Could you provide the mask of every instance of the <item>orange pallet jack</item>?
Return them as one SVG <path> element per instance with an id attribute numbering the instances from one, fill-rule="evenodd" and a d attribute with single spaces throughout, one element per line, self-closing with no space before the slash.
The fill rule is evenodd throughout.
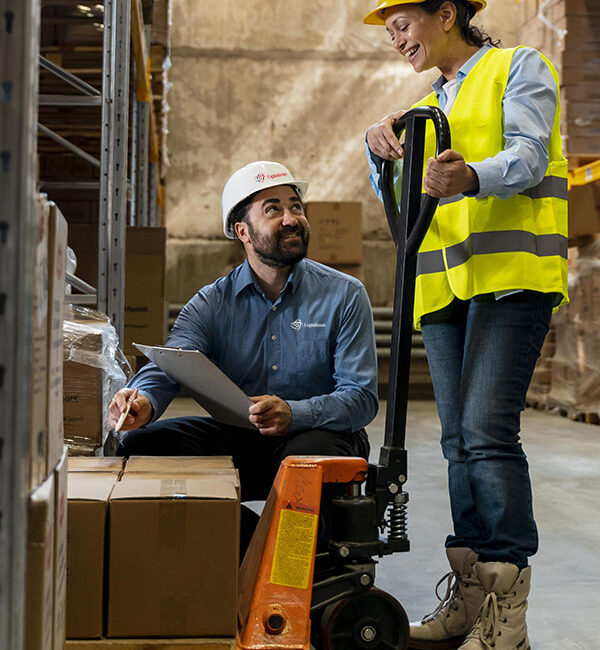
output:
<path id="1" fill-rule="evenodd" d="M 376 557 L 409 550 L 407 511 L 408 493 L 402 489 L 407 479 L 407 458 L 405 442 L 417 253 L 439 200 L 422 193 L 424 145 L 427 139 L 435 137 L 437 154 L 450 147 L 450 131 L 444 112 L 434 107 L 419 107 L 405 113 L 393 128 L 397 136 L 405 135 L 400 198 L 396 194 L 395 164 L 382 161 L 380 188 L 397 255 L 390 368 L 384 442 L 378 464 L 369 464 L 362 458 L 332 457 L 288 457 L 282 463 L 240 570 L 237 650 L 389 650 L 406 650 L 409 636 L 408 618 L 401 604 L 389 594 L 374 587 Z M 327 552 L 317 553 L 317 533 L 323 484 L 346 485 L 346 495 L 331 499 Z M 434 129 L 426 129 L 429 119 Z"/>

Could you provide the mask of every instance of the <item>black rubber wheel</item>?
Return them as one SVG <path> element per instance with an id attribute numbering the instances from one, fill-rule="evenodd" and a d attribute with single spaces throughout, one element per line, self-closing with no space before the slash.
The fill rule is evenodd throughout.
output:
<path id="1" fill-rule="evenodd" d="M 364 592 L 341 600 L 328 606 L 322 614 L 320 629 L 321 650 L 406 650 L 409 638 L 409 623 L 405 610 L 399 602 L 389 594 L 378 589 L 373 588 Z"/>

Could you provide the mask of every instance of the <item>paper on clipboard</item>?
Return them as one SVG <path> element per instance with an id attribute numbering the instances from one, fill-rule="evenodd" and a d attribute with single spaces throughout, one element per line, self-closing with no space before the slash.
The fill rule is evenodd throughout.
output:
<path id="1" fill-rule="evenodd" d="M 252 402 L 249 398 L 237 385 L 203 354 L 196 350 L 185 350 L 167 347 L 142 345 L 132 344 L 182 387 L 188 390 L 197 402 L 206 409 L 215 420 L 230 425 L 252 429 L 256 428 L 248 419 L 248 409 Z"/>

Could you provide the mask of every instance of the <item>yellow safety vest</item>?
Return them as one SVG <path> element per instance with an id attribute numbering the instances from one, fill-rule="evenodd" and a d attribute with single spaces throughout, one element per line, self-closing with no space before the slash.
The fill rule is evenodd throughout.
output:
<path id="1" fill-rule="evenodd" d="M 563 156 L 560 134 L 560 105 L 557 104 L 552 133 L 548 148 L 549 163 L 544 179 L 537 185 L 505 200 L 492 196 L 481 198 L 458 195 L 441 200 L 418 253 L 414 314 L 415 327 L 420 328 L 421 316 L 448 306 L 455 296 L 464 301 L 480 294 L 517 289 L 527 289 L 542 292 L 556 292 L 563 295 L 562 304 L 567 302 L 567 162 Z M 477 162 L 493 156 L 504 149 L 502 102 L 515 49 L 493 49 L 483 55 L 463 81 L 448 116 L 453 149 L 461 153 L 467 162 Z M 428 120 L 426 136 L 424 174 L 427 159 L 435 154 L 435 135 L 432 123 Z M 434 92 L 413 105 L 439 105 Z M 558 76 L 552 64 L 542 56 L 549 67 L 558 86 Z"/>

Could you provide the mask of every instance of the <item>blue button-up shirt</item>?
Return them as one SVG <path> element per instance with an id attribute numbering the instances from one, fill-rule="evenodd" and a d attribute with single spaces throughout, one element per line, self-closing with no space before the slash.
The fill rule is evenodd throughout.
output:
<path id="1" fill-rule="evenodd" d="M 493 195 L 503 199 L 508 198 L 540 183 L 544 176 L 549 162 L 548 147 L 552 131 L 557 102 L 557 86 L 548 67 L 537 50 L 524 47 L 516 50 L 513 56 L 503 100 L 504 150 L 493 156 L 482 161 L 468 162 L 479 178 L 479 191 L 473 195 L 482 198 Z M 463 81 L 475 65 L 491 46 L 485 44 L 457 71 L 457 94 Z M 377 195 L 381 199 L 379 187 L 379 162 L 367 148 L 371 183 Z M 446 80 L 442 75 L 433 84 L 440 108 L 444 110 L 447 99 L 443 86 Z"/>
<path id="2" fill-rule="evenodd" d="M 319 428 L 343 431 L 356 431 L 370 422 L 377 413 L 377 364 L 372 310 L 365 288 L 357 279 L 307 259 L 296 264 L 276 301 L 272 303 L 258 283 L 247 261 L 214 283 L 203 288 L 186 304 L 177 319 L 166 344 L 170 347 L 199 350 L 209 358 L 248 395 L 275 394 L 288 402 L 292 412 L 291 432 Z M 179 390 L 179 386 L 150 362 L 128 383 L 151 401 L 154 410 L 153 419 L 158 418 Z"/>

